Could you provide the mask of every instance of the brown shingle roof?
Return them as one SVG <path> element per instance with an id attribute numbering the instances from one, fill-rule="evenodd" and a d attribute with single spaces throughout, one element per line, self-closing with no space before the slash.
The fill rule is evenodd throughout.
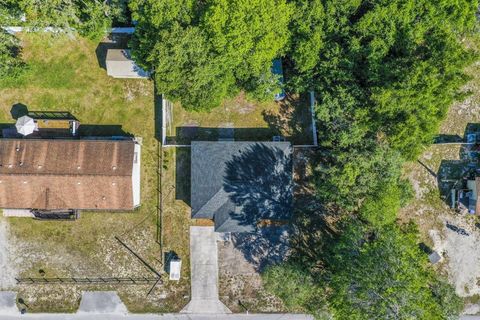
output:
<path id="1" fill-rule="evenodd" d="M 10 139 L 0 139 L 0 208 L 68 209 L 93 209 L 116 210 L 133 210 L 132 177 L 132 167 L 134 155 L 134 141 L 84 140 Z"/>

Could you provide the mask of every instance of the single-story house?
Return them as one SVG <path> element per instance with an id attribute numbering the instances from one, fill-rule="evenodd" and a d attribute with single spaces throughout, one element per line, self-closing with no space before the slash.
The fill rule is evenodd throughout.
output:
<path id="1" fill-rule="evenodd" d="M 291 216 L 293 207 L 292 180 L 292 145 L 288 142 L 250 142 L 228 141 L 202 142 L 198 141 L 191 144 L 191 218 L 196 219 L 210 219 L 214 221 L 215 231 L 220 232 L 253 232 L 260 226 L 265 224 L 286 222 Z"/>
<path id="2" fill-rule="evenodd" d="M 51 139 L 0 139 L 0 208 L 15 209 L 60 210 L 74 209 L 93 210 L 114 210 L 123 211 L 132 210 L 140 205 L 140 169 L 141 147 L 135 139 L 123 140 Z"/>
<path id="3" fill-rule="evenodd" d="M 126 49 L 108 49 L 106 59 L 106 64 L 107 74 L 115 78 L 149 78 L 150 74 L 146 71 L 141 68 L 135 63 L 131 57 L 130 50 Z"/>

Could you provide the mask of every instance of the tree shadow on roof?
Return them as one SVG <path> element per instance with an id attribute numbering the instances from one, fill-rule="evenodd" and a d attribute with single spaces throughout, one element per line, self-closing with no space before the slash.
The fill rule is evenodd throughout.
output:
<path id="1" fill-rule="evenodd" d="M 236 212 L 230 212 L 230 218 L 234 220 L 240 225 L 244 226 L 257 224 L 262 219 L 286 220 L 290 218 L 293 208 L 293 203 L 292 160 L 291 153 L 287 154 L 278 147 L 270 147 L 260 144 L 254 144 L 246 150 L 235 155 L 226 163 L 223 187 L 228 194 L 230 199 L 236 206 Z"/>

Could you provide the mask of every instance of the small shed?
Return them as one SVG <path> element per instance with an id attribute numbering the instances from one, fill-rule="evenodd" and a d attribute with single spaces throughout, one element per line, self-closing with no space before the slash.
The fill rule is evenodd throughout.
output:
<path id="1" fill-rule="evenodd" d="M 438 263 L 441 259 L 441 257 L 438 252 L 434 251 L 428 256 L 430 262 L 433 264 L 434 264 Z"/>
<path id="2" fill-rule="evenodd" d="M 138 66 L 136 64 L 131 57 L 130 50 L 128 49 L 109 49 L 107 52 L 106 62 L 107 74 L 115 78 L 147 78 L 151 75 L 149 73 Z"/>

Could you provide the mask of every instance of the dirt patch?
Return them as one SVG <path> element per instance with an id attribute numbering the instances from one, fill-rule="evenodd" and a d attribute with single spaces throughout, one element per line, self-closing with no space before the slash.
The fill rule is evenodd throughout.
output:
<path id="1" fill-rule="evenodd" d="M 476 294 L 480 294 L 480 268 L 477 267 L 480 263 L 480 231 L 475 225 L 475 219 L 465 219 L 465 217 L 448 215 L 439 218 L 445 223 L 440 230 L 434 229 L 430 230 L 430 236 L 434 245 L 432 247 L 444 257 L 444 267 L 446 268 L 450 281 L 454 284 L 456 293 L 462 297 L 468 297 Z M 465 233 L 459 232 L 447 227 L 447 223 L 451 226 L 467 232 Z"/>
<path id="2" fill-rule="evenodd" d="M 220 299 L 232 312 L 244 312 L 248 310 L 250 312 L 280 312 L 284 310 L 281 300 L 265 291 L 263 287 L 262 280 L 258 269 L 259 265 L 250 256 L 245 254 L 245 250 L 237 246 L 234 241 L 218 242 L 219 281 Z M 257 246 L 257 250 L 261 248 L 268 250 L 268 246 Z M 256 239 L 263 243 L 266 239 Z"/>

